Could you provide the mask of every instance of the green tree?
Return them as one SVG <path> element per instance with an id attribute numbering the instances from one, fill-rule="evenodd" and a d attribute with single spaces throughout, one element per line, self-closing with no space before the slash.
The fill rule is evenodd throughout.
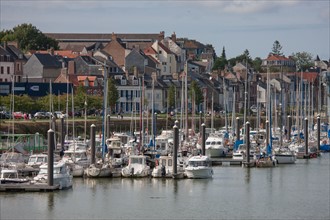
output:
<path id="1" fill-rule="evenodd" d="M 226 66 L 228 63 L 226 56 L 225 49 L 225 47 L 223 47 L 222 53 L 220 57 L 216 59 L 213 67 L 212 70 L 224 70 Z"/>
<path id="2" fill-rule="evenodd" d="M 192 93 L 194 93 L 195 101 L 195 105 L 197 105 L 197 106 L 203 102 L 204 100 L 203 93 L 198 84 L 194 79 L 191 83 L 190 88 L 190 94 L 192 98 Z"/>
<path id="3" fill-rule="evenodd" d="M 234 65 L 238 62 L 243 63 L 245 65 L 246 62 L 250 65 L 252 66 L 253 65 L 253 61 L 249 53 L 249 50 L 247 49 L 245 50 L 244 50 L 243 54 L 239 55 L 234 58 L 229 59 L 228 62 L 229 63 L 232 65 Z"/>
<path id="4" fill-rule="evenodd" d="M 279 41 L 277 40 L 273 43 L 272 52 L 273 54 L 278 55 L 283 55 L 282 51 L 281 53 L 282 47 Z"/>
<path id="5" fill-rule="evenodd" d="M 34 26 L 31 24 L 24 23 L 22 24 L 14 27 L 13 30 L 4 30 L 0 32 L 1 42 L 10 41 L 17 41 L 18 43 L 19 48 L 24 51 L 33 50 L 45 50 L 50 48 L 59 49 L 58 42 L 55 40 L 46 36 L 39 30 Z"/>
<path id="6" fill-rule="evenodd" d="M 116 102 L 117 102 L 119 98 L 119 94 L 113 78 L 109 78 L 108 81 L 108 103 L 110 107 L 110 112 L 115 108 Z"/>
<path id="7" fill-rule="evenodd" d="M 84 109 L 85 108 L 85 104 L 84 104 L 87 99 L 86 89 L 83 85 L 79 85 L 76 89 L 74 96 L 74 101 L 75 109 L 80 110 Z"/>
<path id="8" fill-rule="evenodd" d="M 253 66 L 252 64 L 254 70 L 258 72 L 262 72 L 261 63 L 262 65 L 262 59 L 260 57 L 256 57 L 252 62 Z"/>
<path id="9" fill-rule="evenodd" d="M 176 86 L 172 85 L 169 87 L 168 94 L 168 104 L 167 109 L 168 111 L 173 110 L 173 109 L 175 106 L 175 87 Z"/>
<path id="10" fill-rule="evenodd" d="M 311 53 L 305 52 L 297 52 L 292 54 L 292 59 L 295 61 L 297 68 L 298 71 L 305 71 L 311 67 L 314 66 L 313 55 Z"/>

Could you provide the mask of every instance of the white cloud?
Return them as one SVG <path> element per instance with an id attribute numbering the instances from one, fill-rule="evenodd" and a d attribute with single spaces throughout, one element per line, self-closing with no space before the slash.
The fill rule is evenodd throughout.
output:
<path id="1" fill-rule="evenodd" d="M 297 5 L 302 0 L 274 0 L 270 1 L 264 0 L 232 0 L 218 1 L 214 0 L 214 1 L 210 0 L 212 1 L 198 1 L 197 4 L 203 5 L 203 6 L 211 8 L 216 9 L 221 12 L 232 13 L 242 14 L 243 13 L 247 13 L 265 12 L 276 11 L 280 9 Z"/>

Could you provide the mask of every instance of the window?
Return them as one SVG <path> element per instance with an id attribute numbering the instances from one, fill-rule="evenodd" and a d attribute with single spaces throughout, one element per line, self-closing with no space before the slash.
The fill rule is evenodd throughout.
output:
<path id="1" fill-rule="evenodd" d="M 1 66 L 1 74 L 4 74 L 4 68 L 5 67 Z"/>
<path id="2" fill-rule="evenodd" d="M 10 74 L 10 67 L 7 67 L 7 74 Z"/>
<path id="3" fill-rule="evenodd" d="M 17 62 L 16 67 L 17 71 L 20 71 L 20 64 L 18 63 Z"/>

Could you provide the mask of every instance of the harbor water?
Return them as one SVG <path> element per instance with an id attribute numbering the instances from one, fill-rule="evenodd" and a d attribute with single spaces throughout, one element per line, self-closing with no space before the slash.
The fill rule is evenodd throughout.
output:
<path id="1" fill-rule="evenodd" d="M 0 202 L 1 214 L 0 219 L 81 219 L 313 219 L 330 219 L 330 153 L 325 153 L 319 158 L 298 160 L 292 165 L 279 165 L 273 168 L 243 168 L 239 166 L 214 166 L 214 174 L 212 179 L 183 179 L 179 180 L 150 178 L 136 179 L 124 178 L 90 179 L 76 178 L 72 189 L 52 192 L 0 192 Z"/>

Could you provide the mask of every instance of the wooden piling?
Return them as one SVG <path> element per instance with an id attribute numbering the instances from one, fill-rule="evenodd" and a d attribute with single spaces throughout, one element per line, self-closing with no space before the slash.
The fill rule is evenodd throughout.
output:
<path id="1" fill-rule="evenodd" d="M 239 141 L 240 139 L 240 134 L 239 121 L 239 117 L 236 117 L 236 141 Z"/>
<path id="2" fill-rule="evenodd" d="M 93 123 L 90 128 L 90 132 L 91 146 L 91 164 L 95 164 L 95 140 L 96 136 L 95 138 L 96 127 Z"/>
<path id="3" fill-rule="evenodd" d="M 203 122 L 202 127 L 202 155 L 205 155 L 205 146 L 206 138 L 205 125 Z"/>
<path id="4" fill-rule="evenodd" d="M 321 133 L 320 126 L 320 116 L 318 113 L 317 120 L 317 147 L 318 155 L 320 152 L 320 131 Z"/>
<path id="5" fill-rule="evenodd" d="M 245 126 L 246 132 L 246 160 L 247 164 L 250 164 L 250 123 L 248 122 L 247 121 Z"/>
<path id="6" fill-rule="evenodd" d="M 174 142 L 173 159 L 173 178 L 176 178 L 177 176 L 177 154 L 179 143 L 179 130 L 177 125 L 175 125 L 173 126 L 174 134 Z"/>
<path id="7" fill-rule="evenodd" d="M 308 120 L 309 119 L 305 118 L 305 127 L 304 132 L 305 148 L 305 156 L 306 158 L 310 157 L 307 155 L 309 155 L 308 150 Z"/>
<path id="8" fill-rule="evenodd" d="M 48 131 L 48 168 L 48 177 L 47 181 L 49 186 L 53 186 L 54 185 L 54 181 L 53 177 L 54 175 L 53 171 L 54 167 L 54 149 L 55 145 L 54 134 L 54 130 L 50 129 Z"/>

